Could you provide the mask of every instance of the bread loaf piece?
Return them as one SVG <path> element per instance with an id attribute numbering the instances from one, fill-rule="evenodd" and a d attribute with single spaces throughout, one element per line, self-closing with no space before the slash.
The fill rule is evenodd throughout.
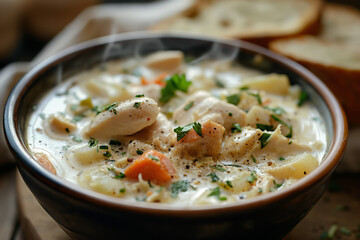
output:
<path id="1" fill-rule="evenodd" d="M 188 32 L 192 33 L 219 37 L 234 38 L 241 39 L 260 44 L 266 46 L 270 40 L 307 33 L 311 34 L 319 32 L 322 6 L 322 0 L 197 0 L 194 5 L 185 11 L 169 19 L 164 20 L 151 28 L 151 30 L 164 31 Z"/>
<path id="2" fill-rule="evenodd" d="M 356 107 L 360 93 L 360 11 L 340 5 L 331 4 L 327 4 L 324 9 L 323 18 L 323 28 L 321 32 L 318 36 L 304 36 L 288 39 L 278 40 L 274 41 L 269 44 L 270 49 L 295 60 L 303 65 L 318 76 L 331 89 L 341 102 L 347 114 L 350 123 L 360 124 L 360 108 Z"/>

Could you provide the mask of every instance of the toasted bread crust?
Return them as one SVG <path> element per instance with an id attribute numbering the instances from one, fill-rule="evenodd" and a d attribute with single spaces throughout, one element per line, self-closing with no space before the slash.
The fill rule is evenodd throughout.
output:
<path id="1" fill-rule="evenodd" d="M 245 40 L 265 46 L 272 40 L 285 37 L 291 37 L 306 33 L 311 34 L 319 33 L 320 27 L 321 14 L 323 5 L 323 0 L 315 0 L 288 1 L 278 0 L 272 3 L 281 6 L 292 1 L 294 2 L 290 4 L 303 4 L 301 10 L 297 10 L 296 14 L 285 14 L 277 19 L 274 16 L 278 15 L 278 12 L 270 12 L 275 10 L 273 9 L 260 10 L 255 6 L 263 5 L 267 1 L 257 0 L 236 0 L 198 0 L 189 8 L 177 15 L 163 21 L 151 27 L 150 30 L 161 31 L 177 31 L 190 32 L 228 38 L 235 38 Z M 244 7 L 253 11 L 254 15 L 248 14 L 236 15 L 236 10 L 229 14 L 227 12 L 231 6 L 240 8 Z M 214 14 L 214 9 L 221 5 L 215 5 L 228 3 L 227 7 L 223 8 Z M 262 23 L 257 19 L 261 11 L 265 11 Z M 237 29 L 238 30 L 230 29 L 234 23 Z M 211 20 L 205 16 L 212 15 Z M 230 20 L 238 20 L 235 23 Z M 201 21 L 197 20 L 201 17 Z"/>
<path id="2" fill-rule="evenodd" d="M 347 115 L 350 123 L 356 124 L 360 124 L 360 108 L 356 107 L 360 94 L 360 34 L 360 11 L 349 7 L 337 4 L 326 4 L 323 16 L 323 28 L 320 34 L 316 36 L 302 36 L 294 38 L 273 41 L 269 44 L 269 48 L 298 62 L 317 75 L 334 93 L 342 104 Z"/>

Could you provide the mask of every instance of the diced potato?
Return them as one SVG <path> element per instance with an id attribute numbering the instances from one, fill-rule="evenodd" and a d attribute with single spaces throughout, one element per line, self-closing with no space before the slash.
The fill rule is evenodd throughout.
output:
<path id="1" fill-rule="evenodd" d="M 82 146 L 70 149 L 68 151 L 66 154 L 67 155 L 67 159 L 70 163 L 72 165 L 79 168 L 92 166 L 95 165 L 99 165 L 97 164 L 102 163 L 109 158 L 105 156 L 107 151 L 108 152 L 112 155 L 110 148 L 106 149 L 100 149 L 98 146 L 90 147 L 87 145 L 82 145 Z"/>
<path id="2" fill-rule="evenodd" d="M 233 193 L 237 194 L 238 193 L 245 192 L 250 190 L 252 186 L 252 182 L 251 184 L 248 179 L 251 174 L 251 172 L 249 171 L 240 171 L 242 172 L 237 172 L 237 173 L 231 176 L 224 178 L 222 185 L 222 187 Z M 228 181 L 231 183 L 232 187 L 231 187 L 225 183 Z M 256 181 L 257 180 L 254 180 L 254 184 Z"/>
<path id="3" fill-rule="evenodd" d="M 255 105 L 256 106 L 253 106 L 247 114 L 246 117 L 246 125 L 256 128 L 256 124 L 261 124 L 270 125 L 271 116 L 271 112 L 259 106 Z"/>
<path id="4" fill-rule="evenodd" d="M 144 61 L 144 65 L 153 70 L 163 72 L 172 72 L 176 70 L 182 65 L 184 57 L 184 54 L 180 51 L 160 51 L 152 54 L 146 57 Z"/>
<path id="5" fill-rule="evenodd" d="M 246 81 L 244 81 L 244 86 L 246 86 L 250 88 L 250 89 L 261 90 L 270 93 L 275 94 L 284 95 L 288 94 L 289 90 L 290 84 L 288 77 L 285 75 L 277 74 L 273 74 L 265 75 L 256 77 L 249 79 Z"/>
<path id="6" fill-rule="evenodd" d="M 91 123 L 88 128 L 85 134 L 90 137 L 98 139 L 108 138 L 116 136 L 120 136 L 129 135 L 133 134 L 154 123 L 158 114 L 160 110 L 157 103 L 152 99 L 145 97 L 131 99 L 119 104 L 115 104 L 112 108 L 98 114 Z"/>
<path id="7" fill-rule="evenodd" d="M 78 181 L 80 185 L 84 187 L 104 194 L 116 196 L 121 196 L 125 194 L 126 193 L 126 189 L 124 183 L 120 180 L 122 179 L 114 178 L 112 177 L 110 171 L 105 167 L 101 167 L 99 168 L 95 168 L 85 171 L 78 177 Z"/>
<path id="8" fill-rule="evenodd" d="M 287 160 L 285 160 L 289 162 L 281 166 L 273 168 L 266 169 L 265 171 L 272 175 L 273 176 L 278 179 L 283 179 L 292 178 L 299 179 L 303 177 L 311 172 L 318 166 L 318 162 L 316 158 L 309 153 L 304 153 L 300 155 L 299 155 Z"/>
<path id="9" fill-rule="evenodd" d="M 74 132 L 77 128 L 76 124 L 72 122 L 70 120 L 63 116 L 59 114 L 51 114 L 47 119 L 51 131 L 55 132 L 53 133 L 62 134 L 68 134 Z"/>

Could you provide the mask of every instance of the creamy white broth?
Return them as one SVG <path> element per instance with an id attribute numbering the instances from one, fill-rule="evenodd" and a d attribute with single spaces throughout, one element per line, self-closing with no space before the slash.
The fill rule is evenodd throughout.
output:
<path id="1" fill-rule="evenodd" d="M 327 137 L 322 117 L 309 100 L 298 106 L 298 101 L 301 91 L 300 86 L 290 86 L 286 76 L 275 74 L 266 75 L 231 62 L 204 61 L 194 65 L 185 64 L 181 54 L 177 54 L 179 62 L 175 62 L 173 67 L 168 69 L 166 80 L 177 74 L 185 74 L 186 80 L 191 82 L 187 92 L 176 90 L 175 95 L 166 103 L 160 101 L 165 83 L 153 83 L 164 71 L 146 61 L 130 60 L 113 61 L 73 77 L 47 94 L 30 117 L 27 135 L 29 147 L 37 160 L 55 174 L 81 186 L 102 193 L 121 198 L 137 201 L 160 202 L 181 205 L 225 204 L 283 189 L 310 173 L 321 161 L 325 153 Z M 164 156 L 173 168 L 164 167 L 172 177 L 164 182 L 154 179 L 144 179 L 142 174 L 137 175 L 137 179 L 130 178 L 125 173 L 140 157 L 146 155 L 146 150 L 155 150 Z M 136 119 L 125 123 L 130 126 L 122 129 L 117 126 L 101 126 L 106 117 L 113 118 L 121 116 L 123 110 L 138 114 L 146 120 L 135 125 Z M 179 142 L 174 129 L 194 122 L 201 125 L 203 134 L 200 138 L 197 131 L 187 132 Z M 151 110 L 159 108 L 160 112 L 147 123 L 146 116 L 140 115 L 147 107 Z M 120 132 L 131 131 L 130 135 L 112 134 L 108 127 Z M 121 125 L 125 116 L 108 123 Z M 206 135 L 204 127 L 208 126 L 212 132 Z M 104 105 L 108 105 L 107 110 L 99 111 Z M 231 96 L 239 97 L 238 104 Z M 125 108 L 126 104 L 131 104 L 132 108 Z M 189 137 L 192 133 L 195 140 Z"/>

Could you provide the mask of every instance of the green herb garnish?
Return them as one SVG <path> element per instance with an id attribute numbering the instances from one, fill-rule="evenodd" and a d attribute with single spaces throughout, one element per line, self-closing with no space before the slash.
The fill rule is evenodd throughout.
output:
<path id="1" fill-rule="evenodd" d="M 255 164 L 257 162 L 256 158 L 252 155 L 251 156 L 252 160 Z"/>
<path id="2" fill-rule="evenodd" d="M 47 116 L 43 113 L 40 113 L 39 116 L 43 121 L 46 117 Z"/>
<path id="3" fill-rule="evenodd" d="M 108 151 L 105 151 L 103 154 L 104 157 L 109 158 L 113 155 Z"/>
<path id="4" fill-rule="evenodd" d="M 184 110 L 187 111 L 193 106 L 194 102 L 192 101 L 184 107 Z"/>
<path id="5" fill-rule="evenodd" d="M 230 187 L 231 188 L 233 188 L 231 181 L 226 181 L 226 185 Z"/>
<path id="6" fill-rule="evenodd" d="M 230 112 L 229 114 L 228 112 L 228 116 L 232 117 L 233 115 L 234 114 Z"/>
<path id="7" fill-rule="evenodd" d="M 223 166 L 219 165 L 211 165 L 213 166 L 209 166 L 212 168 L 218 170 L 222 172 L 225 172 L 227 170 L 221 167 Z"/>
<path id="8" fill-rule="evenodd" d="M 91 147 L 93 147 L 97 145 L 99 141 L 99 140 L 92 138 L 91 137 L 88 143 L 88 146 Z"/>
<path id="9" fill-rule="evenodd" d="M 268 143 L 269 139 L 271 136 L 271 134 L 269 133 L 263 133 L 261 137 L 259 139 L 261 145 L 261 149 L 265 147 Z"/>
<path id="10" fill-rule="evenodd" d="M 154 156 L 149 154 L 150 155 L 147 155 L 149 158 L 155 161 L 159 161 L 159 159 L 155 157 Z"/>
<path id="11" fill-rule="evenodd" d="M 242 131 L 241 127 L 238 123 L 234 123 L 231 129 L 232 134 L 233 133 L 237 132 L 241 132 Z"/>
<path id="12" fill-rule="evenodd" d="M 257 123 L 256 126 L 257 128 L 263 131 L 273 131 L 274 129 L 275 128 L 271 125 L 261 124 Z"/>
<path id="13" fill-rule="evenodd" d="M 213 189 L 212 189 L 209 195 L 208 196 L 208 197 L 213 196 L 217 197 L 218 200 L 223 201 L 227 200 L 227 198 L 225 197 L 221 197 L 220 194 L 220 189 L 221 188 L 217 187 Z"/>
<path id="14" fill-rule="evenodd" d="M 200 136 L 202 136 L 201 124 L 197 122 L 195 122 L 190 124 L 183 126 L 185 127 L 180 127 L 180 126 L 174 129 L 174 131 L 177 135 L 177 141 L 179 141 L 192 129 Z"/>
<path id="15" fill-rule="evenodd" d="M 144 97 L 144 94 L 140 94 L 138 95 L 134 96 L 137 98 Z"/>
<path id="16" fill-rule="evenodd" d="M 124 173 L 120 172 L 119 174 L 115 174 L 114 178 L 125 178 L 126 177 Z"/>
<path id="17" fill-rule="evenodd" d="M 125 193 L 126 189 L 124 188 L 122 188 L 118 191 L 121 193 Z"/>
<path id="18" fill-rule="evenodd" d="M 119 146 L 121 145 L 121 142 L 117 140 L 110 140 L 109 143 L 110 145 Z"/>
<path id="19" fill-rule="evenodd" d="M 216 85 L 221 88 L 224 88 L 225 86 L 219 79 L 215 78 L 214 80 Z"/>
<path id="20" fill-rule="evenodd" d="M 260 106 L 261 104 L 262 106 L 262 101 L 260 96 L 259 93 L 249 93 L 250 95 L 255 97 L 257 100 Z"/>
<path id="21" fill-rule="evenodd" d="M 250 183 L 253 183 L 256 179 L 257 181 L 257 178 L 252 171 L 251 174 L 247 177 L 247 181 Z"/>
<path id="22" fill-rule="evenodd" d="M 213 172 L 208 175 L 207 176 L 211 177 L 211 182 L 218 182 L 216 181 L 220 180 L 218 176 L 217 177 L 216 173 Z"/>
<path id="23" fill-rule="evenodd" d="M 189 182 L 185 180 L 181 180 L 181 181 L 174 182 L 171 186 L 171 196 L 174 198 L 176 198 L 180 192 L 185 192 L 187 191 L 189 186 Z"/>
<path id="24" fill-rule="evenodd" d="M 302 91 L 301 91 L 298 101 L 297 105 L 299 106 L 299 107 L 303 105 L 303 104 L 308 98 L 308 94 L 306 92 Z"/>
<path id="25" fill-rule="evenodd" d="M 142 155 L 143 153 L 143 151 L 139 149 L 138 148 L 136 152 L 138 155 Z"/>
<path id="26" fill-rule="evenodd" d="M 106 105 L 99 110 L 97 110 L 97 115 L 102 112 L 107 111 L 112 112 L 115 116 L 117 113 L 117 112 L 115 108 L 118 106 L 118 103 L 116 102 L 108 105 Z"/>
<path id="27" fill-rule="evenodd" d="M 276 189 L 281 187 L 283 184 L 281 183 L 279 184 L 275 182 L 277 181 L 273 180 L 274 186 Z"/>
<path id="28" fill-rule="evenodd" d="M 106 149 L 110 148 L 106 145 L 103 145 L 99 146 L 99 149 Z"/>
<path id="29" fill-rule="evenodd" d="M 135 102 L 133 106 L 134 108 L 138 109 L 140 107 L 141 103 L 142 102 Z"/>
<path id="30" fill-rule="evenodd" d="M 276 116 L 275 115 L 271 115 L 271 117 L 275 120 L 279 122 L 288 128 L 289 128 L 289 132 L 286 136 L 287 138 L 291 138 L 292 136 L 292 131 L 293 133 L 292 127 L 293 126 L 286 123 Z"/>
<path id="31" fill-rule="evenodd" d="M 191 85 L 191 81 L 187 81 L 185 75 L 186 74 L 178 75 L 180 74 L 176 74 L 166 81 L 166 85 L 165 87 L 161 89 L 161 93 L 160 102 L 165 103 L 167 103 L 175 94 L 176 90 L 182 91 L 183 92 L 187 92 L 190 85 Z"/>
<path id="32" fill-rule="evenodd" d="M 271 111 L 277 115 L 282 115 L 282 114 L 287 112 L 282 108 L 278 106 L 279 107 L 271 108 L 267 106 L 264 106 L 264 108 Z"/>
<path id="33" fill-rule="evenodd" d="M 226 97 L 227 102 L 234 105 L 238 105 L 238 104 L 240 101 L 240 95 L 238 94 L 234 94 Z"/>

